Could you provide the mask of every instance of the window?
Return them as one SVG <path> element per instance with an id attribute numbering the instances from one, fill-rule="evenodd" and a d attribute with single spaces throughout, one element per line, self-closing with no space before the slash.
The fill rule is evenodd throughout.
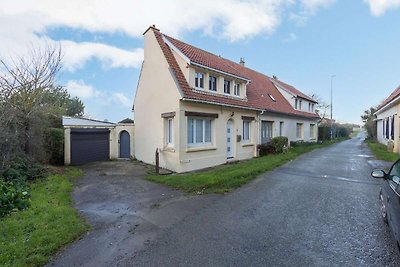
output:
<path id="1" fill-rule="evenodd" d="M 234 95 L 236 96 L 240 96 L 240 84 L 239 83 L 235 83 L 234 90 Z"/>
<path id="2" fill-rule="evenodd" d="M 166 142 L 167 146 L 173 146 L 173 118 L 168 118 L 166 124 Z"/>
<path id="3" fill-rule="evenodd" d="M 310 139 L 314 139 L 315 137 L 315 124 L 310 124 Z"/>
<path id="4" fill-rule="evenodd" d="M 281 121 L 279 127 L 279 136 L 283 136 L 283 130 L 284 122 Z"/>
<path id="5" fill-rule="evenodd" d="M 231 81 L 228 80 L 224 80 L 224 93 L 226 94 L 230 94 L 230 89 Z"/>
<path id="6" fill-rule="evenodd" d="M 391 119 L 391 139 L 394 140 L 394 121 L 395 117 L 394 115 Z"/>
<path id="7" fill-rule="evenodd" d="M 195 86 L 196 88 L 200 88 L 204 89 L 204 73 L 198 72 L 196 72 L 195 75 Z"/>
<path id="8" fill-rule="evenodd" d="M 296 135 L 297 139 L 303 139 L 303 124 L 301 123 L 297 123 L 296 128 Z"/>
<path id="9" fill-rule="evenodd" d="M 268 94 L 272 101 L 275 102 L 276 102 L 276 99 L 270 94 Z"/>
<path id="10" fill-rule="evenodd" d="M 400 162 L 397 162 L 392 168 L 389 173 L 389 181 L 394 183 L 394 186 L 398 186 L 396 185 L 400 184 Z"/>
<path id="11" fill-rule="evenodd" d="M 273 137 L 273 121 L 262 121 L 261 124 L 261 142 L 264 144 L 269 142 Z"/>
<path id="12" fill-rule="evenodd" d="M 251 121 L 247 120 L 243 120 L 243 141 L 245 142 L 249 142 L 250 140 L 250 129 Z"/>
<path id="13" fill-rule="evenodd" d="M 385 135 L 387 140 L 388 138 L 389 140 L 389 118 L 388 118 L 384 121 L 386 121 L 386 130 L 385 128 L 386 132 Z"/>
<path id="14" fill-rule="evenodd" d="M 188 145 L 206 145 L 211 144 L 211 119 L 207 118 L 199 118 L 189 117 L 188 120 Z"/>
<path id="15" fill-rule="evenodd" d="M 298 109 L 298 101 L 299 100 L 295 99 L 295 109 Z"/>
<path id="16" fill-rule="evenodd" d="M 213 76 L 209 76 L 209 90 L 213 91 L 217 91 L 217 78 Z"/>
<path id="17" fill-rule="evenodd" d="M 311 112 L 312 112 L 312 105 L 310 102 L 308 105 L 308 111 Z"/>
<path id="18" fill-rule="evenodd" d="M 299 100 L 299 108 L 297 109 L 301 110 L 302 108 L 302 100 Z"/>

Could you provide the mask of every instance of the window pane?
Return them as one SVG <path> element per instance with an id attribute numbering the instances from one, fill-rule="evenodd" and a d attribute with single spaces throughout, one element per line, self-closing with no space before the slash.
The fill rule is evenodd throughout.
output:
<path id="1" fill-rule="evenodd" d="M 200 143 L 203 142 L 203 120 L 196 119 L 195 122 L 195 132 L 196 136 L 195 137 L 195 141 L 196 143 Z"/>
<path id="2" fill-rule="evenodd" d="M 211 142 L 211 120 L 205 120 L 205 142 Z"/>
<path id="3" fill-rule="evenodd" d="M 194 120 L 192 119 L 188 119 L 188 143 L 194 143 Z"/>
<path id="4" fill-rule="evenodd" d="M 244 121 L 243 124 L 243 140 L 247 141 L 247 140 L 251 139 L 249 138 L 250 134 L 250 122 L 248 121 Z"/>
<path id="5" fill-rule="evenodd" d="M 173 123 L 172 119 L 169 119 L 168 122 L 168 135 L 167 140 L 168 144 L 171 144 L 172 142 L 172 128 L 173 127 L 172 123 L 173 125 L 172 121 Z"/>
<path id="6" fill-rule="evenodd" d="M 204 74 L 202 73 L 200 73 L 200 83 L 199 87 L 204 88 Z"/>

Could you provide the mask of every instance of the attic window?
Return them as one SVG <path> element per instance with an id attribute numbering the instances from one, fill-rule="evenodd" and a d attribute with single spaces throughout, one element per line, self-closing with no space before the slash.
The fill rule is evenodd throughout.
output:
<path id="1" fill-rule="evenodd" d="M 276 102 L 276 99 L 270 94 L 268 94 L 272 101 L 275 102 Z"/>

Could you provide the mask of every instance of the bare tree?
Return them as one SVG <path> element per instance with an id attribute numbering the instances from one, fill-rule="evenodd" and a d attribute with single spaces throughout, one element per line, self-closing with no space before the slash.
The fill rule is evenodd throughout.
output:
<path id="1" fill-rule="evenodd" d="M 48 103 L 48 95 L 57 88 L 54 84 L 57 74 L 61 67 L 62 52 L 60 46 L 52 46 L 48 45 L 42 48 L 32 48 L 28 56 L 15 58 L 10 60 L 0 59 L 0 164 L 0 168 L 5 165 L 12 155 L 24 154 L 31 155 L 34 150 L 41 145 L 41 136 L 43 136 L 43 127 L 47 122 L 45 117 L 50 114 L 55 113 L 62 107 L 62 103 Z"/>
<path id="2" fill-rule="evenodd" d="M 321 120 L 325 119 L 326 117 L 327 119 L 330 114 L 330 105 L 325 102 L 319 95 L 315 94 L 310 94 L 310 97 L 314 99 L 314 100 L 319 103 L 316 106 L 316 111 L 319 116 L 320 116 Z"/>

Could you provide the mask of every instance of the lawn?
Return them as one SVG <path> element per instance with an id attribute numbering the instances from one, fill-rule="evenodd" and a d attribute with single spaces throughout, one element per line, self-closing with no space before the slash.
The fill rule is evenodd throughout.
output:
<path id="1" fill-rule="evenodd" d="M 390 162 L 394 162 L 398 160 L 400 157 L 400 155 L 399 154 L 387 151 L 387 146 L 384 145 L 370 140 L 366 140 L 365 142 L 367 143 L 370 149 L 373 153 L 376 158 L 382 160 Z"/>
<path id="2" fill-rule="evenodd" d="M 10 215 L 0 219 L 0 266 L 38 266 L 46 264 L 54 253 L 62 247 L 76 239 L 86 231 L 88 230 L 88 226 L 72 206 L 72 201 L 70 193 L 73 188 L 72 179 L 76 178 L 82 175 L 82 171 L 76 168 L 66 168 L 64 174 L 54 174 L 49 176 L 45 179 L 31 183 L 31 205 L 27 210 L 20 212 L 15 212 Z"/>
<path id="3" fill-rule="evenodd" d="M 328 141 L 321 144 L 316 144 L 305 146 L 300 146 L 292 148 L 285 153 L 266 156 L 249 160 L 243 161 L 233 164 L 224 165 L 213 168 L 209 170 L 189 173 L 185 174 L 176 174 L 167 176 L 161 175 L 149 175 L 146 177 L 148 180 L 160 183 L 191 193 L 203 194 L 204 193 L 221 193 L 228 192 L 245 184 L 256 177 L 260 174 L 274 169 L 294 159 L 300 155 L 311 151 L 315 149 L 324 147 L 343 140 Z"/>

